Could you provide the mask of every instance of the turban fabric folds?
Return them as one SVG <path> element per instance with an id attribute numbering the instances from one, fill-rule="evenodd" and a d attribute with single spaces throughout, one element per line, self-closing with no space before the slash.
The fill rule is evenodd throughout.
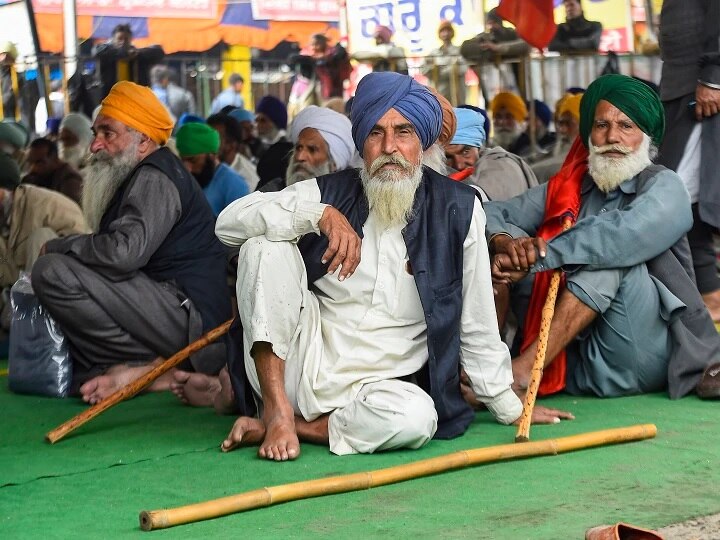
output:
<path id="1" fill-rule="evenodd" d="M 580 117 L 580 104 L 583 94 L 567 94 L 558 101 L 556 111 L 556 115 L 559 117 L 566 113 L 570 113 L 578 121 Z"/>
<path id="2" fill-rule="evenodd" d="M 217 153 L 220 142 L 219 132 L 205 123 L 191 122 L 182 126 L 178 131 L 176 135 L 176 145 L 178 152 L 181 157 L 187 157 L 202 154 L 213 154 Z"/>
<path id="3" fill-rule="evenodd" d="M 457 128 L 457 120 L 453 106 L 442 94 L 438 93 L 436 89 L 428 86 L 427 87 L 438 100 L 442 110 L 442 126 L 440 134 L 437 139 L 438 143 L 443 146 L 449 143 L 449 142 L 453 137 Z"/>
<path id="4" fill-rule="evenodd" d="M 81 113 L 69 113 L 63 117 L 58 130 L 66 129 L 79 138 L 79 146 L 86 148 L 90 145 L 93 139 L 92 124 L 88 117 Z"/>
<path id="5" fill-rule="evenodd" d="M 655 144 L 660 144 L 664 135 L 665 123 L 664 109 L 658 95 L 646 84 L 631 77 L 617 74 L 608 74 L 600 77 L 590 84 L 582 98 L 580 105 L 580 134 L 583 144 L 587 145 L 594 120 L 596 107 L 601 100 L 607 101 L 627 115 L 643 132 L 650 136 Z"/>
<path id="6" fill-rule="evenodd" d="M 519 95 L 509 92 L 500 92 L 495 96 L 491 102 L 490 109 L 494 117 L 501 108 L 506 108 L 512 115 L 517 122 L 524 122 L 528 115 L 527 105 Z"/>
<path id="7" fill-rule="evenodd" d="M 377 25 L 372 36 L 376 38 L 380 38 L 383 42 L 388 43 L 391 39 L 393 35 L 393 31 L 389 27 L 381 25 Z"/>
<path id="8" fill-rule="evenodd" d="M 482 147 L 486 139 L 486 134 L 484 128 L 484 119 L 481 114 L 469 109 L 463 108 L 456 108 L 455 113 L 457 117 L 457 129 L 455 135 L 449 144 L 456 145 L 463 145 L 475 147 Z"/>
<path id="9" fill-rule="evenodd" d="M 438 100 L 429 89 L 408 76 L 393 72 L 372 72 L 362 78 L 357 88 L 352 108 L 352 134 L 356 147 L 362 156 L 364 144 L 370 132 L 387 111 L 394 109 L 412 123 L 424 149 L 428 149 L 439 137 L 442 127 L 442 109 Z"/>
<path id="10" fill-rule="evenodd" d="M 279 129 L 286 129 L 288 116 L 287 113 L 287 109 L 284 103 L 274 96 L 267 95 L 262 98 L 256 107 L 256 113 L 261 113 L 266 115 L 275 125 Z"/>
<path id="11" fill-rule="evenodd" d="M 300 111 L 291 124 L 290 129 L 290 137 L 293 143 L 297 143 L 301 132 L 307 128 L 316 129 L 327 143 L 330 154 L 338 170 L 346 169 L 349 165 L 354 152 L 354 147 L 352 139 L 352 126 L 350 120 L 344 115 L 328 108 L 311 105 Z"/>
<path id="12" fill-rule="evenodd" d="M 102 102 L 98 114 L 114 119 L 146 135 L 159 145 L 165 145 L 173 129 L 173 121 L 168 111 L 155 95 L 150 88 L 127 81 L 122 81 L 115 84 Z"/>
<path id="13" fill-rule="evenodd" d="M 234 118 L 239 122 L 254 122 L 256 116 L 252 112 L 242 108 L 238 108 L 233 110 L 228 113 L 228 115 Z"/>
<path id="14" fill-rule="evenodd" d="M 536 99 L 535 98 L 534 103 L 535 113 L 536 117 L 540 119 L 545 126 L 548 126 L 552 118 L 552 112 L 546 103 Z"/>

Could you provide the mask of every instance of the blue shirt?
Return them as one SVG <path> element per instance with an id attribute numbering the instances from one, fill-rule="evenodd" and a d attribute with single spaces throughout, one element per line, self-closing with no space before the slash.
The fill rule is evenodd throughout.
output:
<path id="1" fill-rule="evenodd" d="M 236 93 L 233 88 L 227 88 L 218 94 L 218 95 L 213 101 L 211 107 L 211 114 L 219 113 L 225 106 L 234 106 L 240 108 L 244 108 L 244 100 L 241 94 Z"/>
<path id="2" fill-rule="evenodd" d="M 633 266 L 648 261 L 674 245 L 692 226 L 692 218 L 689 195 L 680 177 L 671 170 L 664 170 L 645 181 L 640 192 L 637 188 L 637 176 L 624 182 L 619 187 L 607 194 L 599 190 L 588 174 L 581 187 L 582 201 L 577 223 L 571 228 L 548 241 L 546 256 L 531 267 L 531 273 L 562 267 L 567 271 L 582 268 L 593 270 Z M 492 201 L 484 204 L 487 220 L 486 234 L 508 233 L 513 237 L 529 236 L 534 237 L 543 220 L 548 183 L 531 189 L 523 194 L 506 201 Z"/>
<path id="3" fill-rule="evenodd" d="M 216 169 L 214 176 L 208 185 L 202 189 L 214 213 L 216 218 L 224 208 L 232 202 L 248 194 L 249 189 L 245 179 L 225 164 L 221 163 Z"/>

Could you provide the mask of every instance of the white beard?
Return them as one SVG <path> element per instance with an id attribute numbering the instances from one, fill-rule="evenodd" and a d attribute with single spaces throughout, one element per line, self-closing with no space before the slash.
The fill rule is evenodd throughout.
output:
<path id="1" fill-rule="evenodd" d="M 58 143 L 58 155 L 61 160 L 67 163 L 77 170 L 78 170 L 85 166 L 85 161 L 88 155 L 88 151 L 83 149 L 80 145 L 70 146 L 71 147 L 65 146 L 62 143 Z"/>
<path id="2" fill-rule="evenodd" d="M 305 163 L 297 163 L 295 160 L 295 156 L 293 152 L 290 159 L 286 174 L 286 185 L 289 186 L 298 182 L 318 177 L 334 171 L 334 163 L 329 159 L 319 166 L 313 167 L 312 165 Z"/>
<path id="3" fill-rule="evenodd" d="M 501 147 L 506 150 L 516 141 L 520 134 L 521 130 L 516 128 L 516 129 L 511 131 L 501 130 L 496 130 L 493 137 L 494 144 Z"/>
<path id="4" fill-rule="evenodd" d="M 612 191 L 624 182 L 632 178 L 652 163 L 650 146 L 651 140 L 649 136 L 644 134 L 642 142 L 636 151 L 622 145 L 613 145 L 595 146 L 588 140 L 589 158 L 589 173 L 600 190 L 606 193 Z M 603 152 L 618 151 L 627 154 L 622 157 L 616 158 L 603 156 Z"/>
<path id="5" fill-rule="evenodd" d="M 88 225 L 94 232 L 98 232 L 102 217 L 120 185 L 124 182 L 129 174 L 139 161 L 137 156 L 138 146 L 137 140 L 116 156 L 112 157 L 103 151 L 97 152 L 91 156 L 85 171 L 81 200 L 82 210 Z"/>
<path id="6" fill-rule="evenodd" d="M 381 226 L 387 228 L 397 225 L 405 225 L 412 216 L 412 209 L 417 189 L 422 179 L 422 165 L 411 163 L 398 154 L 388 156 L 383 154 L 372 163 L 369 170 L 364 166 L 360 171 L 360 175 L 371 213 L 376 216 Z M 386 163 L 395 163 L 401 166 L 401 169 L 379 170 Z"/>
<path id="7" fill-rule="evenodd" d="M 423 154 L 422 164 L 442 175 L 448 175 L 448 168 L 444 150 L 440 144 L 436 142 L 427 150 Z"/>

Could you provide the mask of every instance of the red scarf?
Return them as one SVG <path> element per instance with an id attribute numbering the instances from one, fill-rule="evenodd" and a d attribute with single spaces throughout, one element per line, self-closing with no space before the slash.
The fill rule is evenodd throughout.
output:
<path id="1" fill-rule="evenodd" d="M 588 150 L 577 137 L 574 142 L 559 172 L 555 175 L 549 181 L 543 222 L 536 235 L 548 241 L 563 231 L 563 221 L 568 217 L 573 224 L 577 219 L 580 206 L 580 192 L 583 178 L 587 171 Z M 521 351 L 526 350 L 538 337 L 543 308 L 552 276 L 553 270 L 536 273 L 528 311 L 526 316 L 523 341 Z M 564 349 L 544 371 L 538 395 L 546 395 L 561 391 L 565 387 L 566 365 L 566 355 Z M 561 291 L 565 284 L 564 274 L 560 283 Z"/>

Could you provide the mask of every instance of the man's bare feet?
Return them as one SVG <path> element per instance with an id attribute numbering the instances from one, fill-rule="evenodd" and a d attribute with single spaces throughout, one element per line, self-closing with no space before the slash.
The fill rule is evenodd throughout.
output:
<path id="1" fill-rule="evenodd" d="M 214 405 L 215 399 L 221 390 L 221 385 L 218 377 L 211 376 L 206 374 L 176 370 L 173 379 L 169 389 L 185 404 L 198 407 L 210 407 Z"/>
<path id="2" fill-rule="evenodd" d="M 220 392 L 215 397 L 213 405 L 217 414 L 223 415 L 228 414 L 232 414 L 235 410 L 235 395 L 232 386 L 228 370 L 227 368 L 223 368 L 220 372 L 218 378 L 220 385 Z"/>
<path id="3" fill-rule="evenodd" d="M 125 364 L 112 365 L 104 374 L 93 378 L 84 383 L 80 388 L 80 393 L 83 401 L 92 405 L 96 404 L 142 376 L 148 372 L 157 365 L 157 361 L 144 365 L 132 366 Z M 173 375 L 171 370 L 154 381 L 145 391 L 164 391 L 169 390 Z"/>
<path id="4" fill-rule="evenodd" d="M 296 433 L 294 415 L 291 408 L 288 412 L 278 412 L 270 415 L 267 409 L 263 415 L 263 420 L 266 430 L 265 436 L 258 451 L 258 456 L 270 460 L 280 461 L 293 460 L 300 456 L 300 446 L 298 437 Z"/>
<path id="5" fill-rule="evenodd" d="M 265 426 L 262 421 L 256 418 L 241 416 L 235 422 L 227 438 L 221 444 L 221 450 L 224 452 L 229 452 L 241 446 L 247 446 L 261 443 L 265 436 L 266 431 Z"/>
<path id="6" fill-rule="evenodd" d="M 707 308 L 710 313 L 713 322 L 718 323 L 720 322 L 720 290 L 717 290 L 710 293 L 703 294 L 702 298 Z"/>

